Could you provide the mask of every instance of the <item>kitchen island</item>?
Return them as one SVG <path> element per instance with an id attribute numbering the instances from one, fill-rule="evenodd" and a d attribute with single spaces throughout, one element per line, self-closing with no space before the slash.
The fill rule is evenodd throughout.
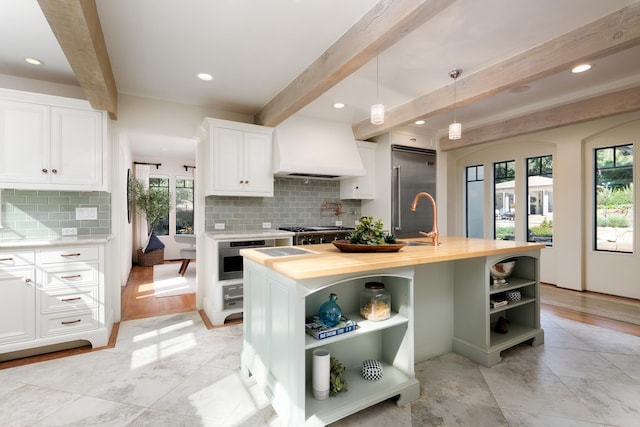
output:
<path id="1" fill-rule="evenodd" d="M 501 351 L 523 342 L 539 345 L 544 339 L 539 313 L 539 252 L 544 245 L 519 242 L 443 237 L 439 246 L 426 245 L 426 239 L 409 239 L 412 243 L 398 252 L 360 253 L 342 253 L 332 244 L 292 247 L 297 254 L 290 255 L 283 251 L 272 253 L 267 250 L 243 250 L 245 298 L 244 339 L 241 367 L 245 374 L 254 376 L 278 413 L 290 425 L 325 425 L 386 399 L 397 396 L 399 406 L 418 398 L 420 389 L 414 373 L 414 364 L 448 352 L 454 351 L 486 366 L 499 363 Z M 324 400 L 315 400 L 311 388 L 312 351 L 320 347 L 325 348 L 347 367 L 349 390 Z M 344 314 L 358 323 L 359 329 L 319 341 L 305 333 L 305 323 L 329 297 L 329 293 L 335 293 Z M 365 282 L 382 282 L 391 297 L 391 318 L 378 322 L 362 319 L 359 310 L 359 296 Z M 508 284 L 499 287 L 490 285 L 489 266 L 508 259 L 517 262 Z M 380 360 L 385 370 L 380 381 L 366 381 L 360 374 L 361 362 L 368 359 Z M 509 290 L 519 290 L 522 298 L 502 307 L 490 308 L 491 297 Z M 508 333 L 498 334 L 491 330 L 500 316 L 510 321 Z"/>

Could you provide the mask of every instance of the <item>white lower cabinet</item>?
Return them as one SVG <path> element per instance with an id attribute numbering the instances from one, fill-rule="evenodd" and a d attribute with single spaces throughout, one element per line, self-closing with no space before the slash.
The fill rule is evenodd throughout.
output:
<path id="1" fill-rule="evenodd" d="M 241 364 L 244 374 L 253 375 L 286 425 L 294 426 L 327 425 L 388 398 L 397 397 L 398 406 L 419 398 L 419 384 L 414 374 L 413 321 L 413 269 L 391 269 L 364 275 L 344 275 L 294 281 L 245 258 L 245 302 L 248 306 L 244 320 L 244 345 Z M 347 391 L 323 400 L 313 398 L 311 379 L 313 349 L 325 348 L 346 367 Z M 305 332 L 305 320 L 316 314 L 321 304 L 328 300 L 330 293 L 336 293 L 343 314 L 357 322 L 359 327 L 354 331 L 318 341 Z M 359 315 L 359 297 L 365 283 L 370 281 L 383 282 L 391 297 L 391 318 L 383 321 L 367 321 Z M 377 381 L 368 381 L 361 376 L 361 363 L 369 358 L 381 361 L 384 367 L 383 378 Z"/>
<path id="2" fill-rule="evenodd" d="M 2 267 L 4 259 L 10 258 L 12 254 L 0 254 L 0 347 L 5 343 L 22 342 L 35 339 L 36 302 L 35 297 L 35 271 L 33 266 L 7 267 Z"/>
<path id="3" fill-rule="evenodd" d="M 111 327 L 108 324 L 105 316 L 107 300 L 105 292 L 104 269 L 104 245 L 96 246 L 71 246 L 47 249 L 35 249 L 28 251 L 0 253 L 0 353 L 16 351 L 79 340 L 87 340 L 95 347 L 107 345 Z"/>

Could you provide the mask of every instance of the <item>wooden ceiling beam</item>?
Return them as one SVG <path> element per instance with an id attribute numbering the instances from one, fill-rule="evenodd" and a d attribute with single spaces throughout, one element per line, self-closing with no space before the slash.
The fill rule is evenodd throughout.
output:
<path id="1" fill-rule="evenodd" d="M 107 111 L 112 120 L 117 120 L 117 90 L 96 6 L 95 0 L 37 0 L 79 83 L 91 105 L 94 109 Z"/>
<path id="2" fill-rule="evenodd" d="M 514 137 L 574 124 L 634 111 L 640 111 L 640 86 L 596 97 L 513 118 L 496 123 L 465 131 L 461 140 L 452 141 L 445 137 L 441 138 L 439 147 L 441 151 L 446 151 L 476 145 L 510 137 Z"/>
<path id="3" fill-rule="evenodd" d="M 383 0 L 378 3 L 363 17 L 285 88 L 263 107 L 254 117 L 254 123 L 269 126 L 275 126 L 294 114 L 375 57 L 452 4 L 455 0 Z"/>
<path id="4" fill-rule="evenodd" d="M 487 68 L 458 79 L 457 84 L 457 106 L 466 105 L 489 97 L 512 88 L 530 83 L 568 69 L 581 62 L 594 60 L 636 46 L 640 43 L 640 1 L 620 10 Z M 423 119 L 451 109 L 454 101 L 453 90 L 453 83 L 386 112 L 384 125 L 373 125 L 367 119 L 356 124 L 353 128 L 356 139 L 365 140 L 388 131 L 395 127 L 411 123 L 419 118 Z"/>

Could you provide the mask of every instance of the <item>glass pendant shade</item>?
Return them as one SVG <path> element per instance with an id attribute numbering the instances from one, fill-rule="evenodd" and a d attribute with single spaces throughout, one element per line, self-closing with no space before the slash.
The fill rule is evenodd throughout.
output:
<path id="1" fill-rule="evenodd" d="M 461 138 L 461 134 L 462 130 L 461 128 L 461 124 L 457 122 L 456 122 L 449 124 L 449 139 L 452 140 L 457 140 Z"/>
<path id="2" fill-rule="evenodd" d="M 370 120 L 372 124 L 376 125 L 383 124 L 384 120 L 385 108 L 383 104 L 375 104 L 371 106 L 371 115 Z"/>

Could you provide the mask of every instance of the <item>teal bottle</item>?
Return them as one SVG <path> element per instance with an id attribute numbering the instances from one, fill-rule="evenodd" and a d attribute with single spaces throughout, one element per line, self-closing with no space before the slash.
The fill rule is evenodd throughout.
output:
<path id="1" fill-rule="evenodd" d="M 318 313 L 320 321 L 324 324 L 329 327 L 333 327 L 340 321 L 342 313 L 340 308 L 336 302 L 337 298 L 337 294 L 331 293 L 328 301 L 322 304 L 320 308 Z"/>

